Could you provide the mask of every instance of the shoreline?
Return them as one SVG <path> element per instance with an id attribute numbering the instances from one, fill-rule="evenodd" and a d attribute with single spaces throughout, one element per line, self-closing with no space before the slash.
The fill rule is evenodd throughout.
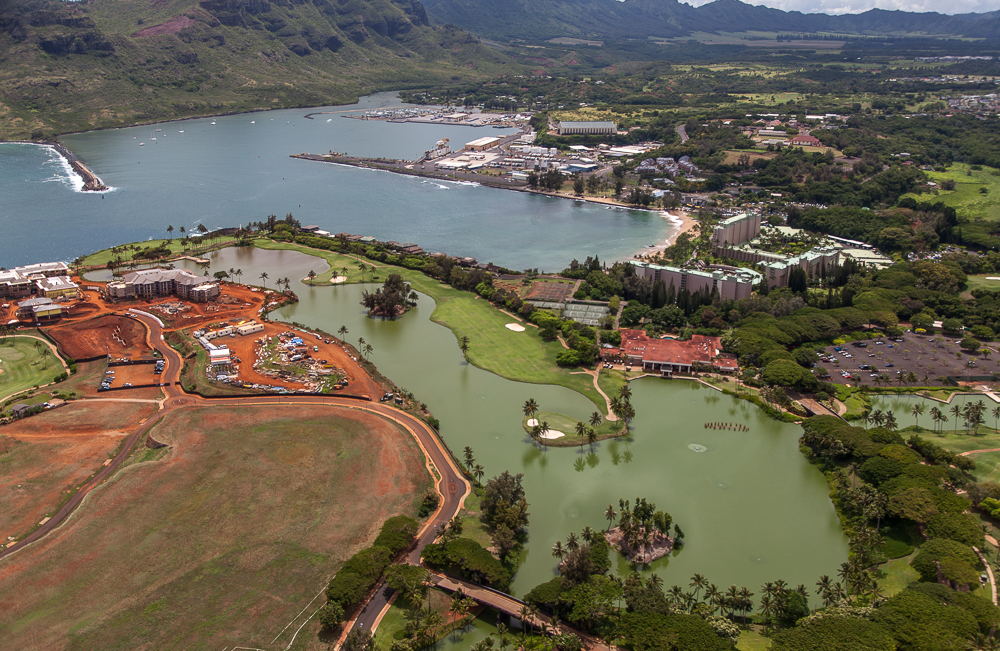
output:
<path id="1" fill-rule="evenodd" d="M 535 190 L 522 183 L 516 186 L 502 182 L 494 177 L 488 177 L 476 180 L 455 178 L 444 174 L 417 171 L 408 166 L 413 162 L 387 159 L 370 159 L 339 155 L 332 156 L 320 154 L 299 153 L 289 155 L 290 158 L 324 163 L 374 171 L 378 171 L 466 185 L 476 185 L 558 199 L 601 205 L 608 209 L 657 213 L 666 223 L 667 234 L 663 243 L 645 247 L 620 261 L 638 260 L 640 255 L 661 252 L 675 243 L 680 234 L 691 231 L 698 224 L 689 213 L 679 210 L 664 210 L 623 204 L 607 197 L 581 196 L 558 192 Z"/>

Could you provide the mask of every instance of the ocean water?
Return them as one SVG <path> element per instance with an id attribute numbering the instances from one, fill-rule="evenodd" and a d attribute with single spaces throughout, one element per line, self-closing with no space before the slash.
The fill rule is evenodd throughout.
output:
<path id="1" fill-rule="evenodd" d="M 235 226 L 291 213 L 304 224 L 317 224 L 327 231 L 372 235 L 379 239 L 416 242 L 428 251 L 467 256 L 513 268 L 563 269 L 571 259 L 599 254 L 602 260 L 625 259 L 649 244 L 661 243 L 678 227 L 657 212 L 625 210 L 450 181 L 437 181 L 290 158 L 291 154 L 337 152 L 363 156 L 414 159 L 446 136 L 457 149 L 466 141 L 511 130 L 357 120 L 344 117 L 369 108 L 402 105 L 392 92 L 365 97 L 354 106 L 286 110 L 191 120 L 65 136 L 60 141 L 83 160 L 112 189 L 101 193 L 81 193 L 81 183 L 54 149 L 30 145 L 0 143 L 0 267 L 50 260 L 69 260 L 114 244 L 167 236 L 167 225 L 186 228 Z M 306 113 L 330 112 L 307 120 Z"/>

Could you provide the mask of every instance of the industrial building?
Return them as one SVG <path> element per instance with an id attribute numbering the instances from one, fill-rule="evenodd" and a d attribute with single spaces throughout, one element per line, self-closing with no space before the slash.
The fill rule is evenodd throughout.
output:
<path id="1" fill-rule="evenodd" d="M 220 295 L 219 282 L 206 280 L 185 269 L 176 269 L 168 270 L 155 268 L 127 273 L 122 281 L 107 283 L 107 294 L 113 298 L 153 298 L 172 295 L 195 302 L 205 302 Z"/>
<path id="2" fill-rule="evenodd" d="M 722 299 L 731 299 L 738 300 L 750 298 L 755 284 L 762 276 L 753 270 L 742 269 L 734 273 L 727 273 L 723 271 L 706 272 L 658 265 L 641 262 L 633 263 L 637 276 L 663 282 L 668 286 L 673 285 L 677 292 L 687 289 L 692 295 L 702 290 L 710 294 L 716 290 Z"/>
<path id="3" fill-rule="evenodd" d="M 557 130 L 558 135 L 613 135 L 617 133 L 617 127 L 614 122 L 606 121 L 563 121 L 559 123 Z"/>
<path id="4" fill-rule="evenodd" d="M 758 236 L 761 230 L 762 219 L 759 213 L 745 213 L 721 221 L 714 229 L 712 237 L 712 248 L 736 245 L 753 239 Z"/>
<path id="5" fill-rule="evenodd" d="M 501 138 L 497 137 L 483 137 L 467 143 L 466 144 L 464 150 L 474 152 L 484 151 L 494 147 L 500 142 Z"/>

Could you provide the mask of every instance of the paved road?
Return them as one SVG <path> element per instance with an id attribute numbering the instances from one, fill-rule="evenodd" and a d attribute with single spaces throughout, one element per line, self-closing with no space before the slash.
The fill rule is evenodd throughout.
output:
<path id="1" fill-rule="evenodd" d="M 163 342 L 161 326 L 153 319 L 140 315 L 128 315 L 146 325 L 148 343 L 161 354 L 166 362 L 161 378 L 165 395 L 162 412 L 194 407 L 236 405 L 271 404 L 294 404 L 325 405 L 363 410 L 392 419 L 413 435 L 440 477 L 437 487 L 443 498 L 438 513 L 427 522 L 407 560 L 417 563 L 424 546 L 436 538 L 436 529 L 441 527 L 459 512 L 470 487 L 433 429 L 421 420 L 388 405 L 333 396 L 255 396 L 208 399 L 185 393 L 179 381 L 183 360 L 175 350 Z M 22 540 L 0 552 L 0 559 L 19 550 L 43 537 L 60 525 L 79 505 L 87 494 L 105 480 L 114 474 L 131 452 L 137 442 L 159 419 L 151 418 L 133 431 L 120 446 L 118 453 L 108 466 L 104 467 L 72 497 L 43 525 Z M 377 614 L 387 602 L 388 595 L 378 594 L 364 611 L 373 611 Z"/>
<path id="2" fill-rule="evenodd" d="M 681 140 L 681 144 L 684 144 L 690 138 L 686 133 L 686 128 L 684 124 L 676 126 L 675 132 L 680 136 Z"/>

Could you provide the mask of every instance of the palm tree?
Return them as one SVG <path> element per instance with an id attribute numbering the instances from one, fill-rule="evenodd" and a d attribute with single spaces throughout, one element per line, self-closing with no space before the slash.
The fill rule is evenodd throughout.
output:
<path id="1" fill-rule="evenodd" d="M 724 595 L 720 592 L 715 584 L 709 584 L 705 591 L 705 600 L 709 603 L 713 613 L 723 605 L 724 601 Z"/>
<path id="2" fill-rule="evenodd" d="M 961 414 L 961 410 L 957 404 L 951 407 L 949 411 L 954 417 L 955 425 L 954 434 L 957 434 L 957 429 L 958 419 Z"/>
<path id="3" fill-rule="evenodd" d="M 341 338 L 341 343 L 344 344 L 345 342 L 345 337 L 348 333 L 349 332 L 348 328 L 344 325 L 343 325 L 339 328 L 338 333 Z"/>
<path id="4" fill-rule="evenodd" d="M 364 354 L 366 359 L 369 359 L 370 356 L 373 352 L 373 346 L 370 344 L 366 344 L 364 350 Z"/>
<path id="5" fill-rule="evenodd" d="M 310 270 L 307 275 L 308 278 L 310 282 L 314 281 L 317 275 L 315 271 L 311 270 Z"/>
<path id="6" fill-rule="evenodd" d="M 995 430 L 1000 429 L 1000 426 L 998 426 L 998 420 L 1000 420 L 1000 407 L 996 407 L 992 410 L 992 414 L 995 419 Z"/>
<path id="7" fill-rule="evenodd" d="M 929 412 L 931 418 L 935 425 L 935 431 L 937 430 L 937 426 L 940 421 L 941 412 L 936 406 L 932 406 Z"/>
<path id="8" fill-rule="evenodd" d="M 609 522 L 608 530 L 610 530 L 611 526 L 617 518 L 617 514 L 613 506 L 609 504 L 609 505 L 605 511 L 604 516 Z"/>
<path id="9" fill-rule="evenodd" d="M 912 406 L 910 414 L 915 417 L 917 427 L 919 427 L 919 416 L 923 415 L 925 410 L 925 406 L 923 403 L 919 403 Z"/>
<path id="10" fill-rule="evenodd" d="M 260 278 L 262 282 L 264 287 L 266 288 L 266 281 L 269 277 L 269 275 L 265 272 L 261 272 L 260 276 L 258 277 Z"/>
<path id="11" fill-rule="evenodd" d="M 597 428 L 603 421 L 603 416 L 598 410 L 592 413 L 589 421 L 591 426 Z"/>
<path id="12" fill-rule="evenodd" d="M 595 538 L 595 533 L 589 526 L 585 526 L 581 533 L 581 538 L 589 544 L 593 542 Z"/>
<path id="13" fill-rule="evenodd" d="M 485 473 L 483 467 L 479 464 L 475 464 L 472 472 L 478 484 L 481 480 Z"/>
<path id="14" fill-rule="evenodd" d="M 566 548 L 571 552 L 576 551 L 580 546 L 578 538 L 575 533 L 571 532 L 567 539 Z"/>
<path id="15" fill-rule="evenodd" d="M 731 585 L 725 593 L 724 607 L 729 610 L 731 619 L 734 615 L 737 608 L 738 610 L 740 597 L 739 590 L 736 585 Z"/>
<path id="16" fill-rule="evenodd" d="M 583 422 L 578 421 L 575 426 L 575 430 L 578 436 L 582 439 L 586 436 L 588 428 Z"/>
<path id="17" fill-rule="evenodd" d="M 562 560 L 566 553 L 566 551 L 563 546 L 562 541 L 556 541 L 552 548 L 552 555 Z"/>
<path id="18" fill-rule="evenodd" d="M 894 416 L 892 411 L 887 411 L 885 418 L 885 425 L 887 429 L 892 430 L 896 430 L 898 426 L 897 422 Z"/>
<path id="19" fill-rule="evenodd" d="M 466 446 L 463 451 L 465 463 L 466 467 L 470 470 L 474 467 L 475 461 L 472 448 L 470 446 Z"/>
<path id="20" fill-rule="evenodd" d="M 627 382 L 619 389 L 619 396 L 623 402 L 629 402 L 632 394 L 629 384 Z"/>
<path id="21" fill-rule="evenodd" d="M 741 587 L 739 590 L 739 608 L 743 614 L 743 620 L 744 628 L 746 625 L 746 613 L 753 610 L 753 602 L 752 598 L 755 594 L 746 587 Z"/>
<path id="22" fill-rule="evenodd" d="M 174 230 L 174 228 L 172 225 L 168 225 L 167 229 L 166 229 L 168 233 L 171 240 L 172 240 L 172 234 Z"/>
<path id="23" fill-rule="evenodd" d="M 525 401 L 523 408 L 523 412 L 527 419 L 531 419 L 538 411 L 538 405 L 536 401 L 532 398 Z"/>
<path id="24" fill-rule="evenodd" d="M 587 428 L 587 434 L 586 434 L 588 442 L 592 450 L 594 445 L 597 440 L 597 431 L 593 428 Z"/>
<path id="25" fill-rule="evenodd" d="M 467 360 L 467 355 L 469 348 L 469 336 L 462 336 L 460 340 L 460 349 Z"/>
<path id="26" fill-rule="evenodd" d="M 698 598 L 699 594 L 708 584 L 706 577 L 705 577 L 699 573 L 697 573 L 692 576 L 691 582 L 689 584 L 690 587 L 694 588 L 694 594 L 696 599 Z"/>

